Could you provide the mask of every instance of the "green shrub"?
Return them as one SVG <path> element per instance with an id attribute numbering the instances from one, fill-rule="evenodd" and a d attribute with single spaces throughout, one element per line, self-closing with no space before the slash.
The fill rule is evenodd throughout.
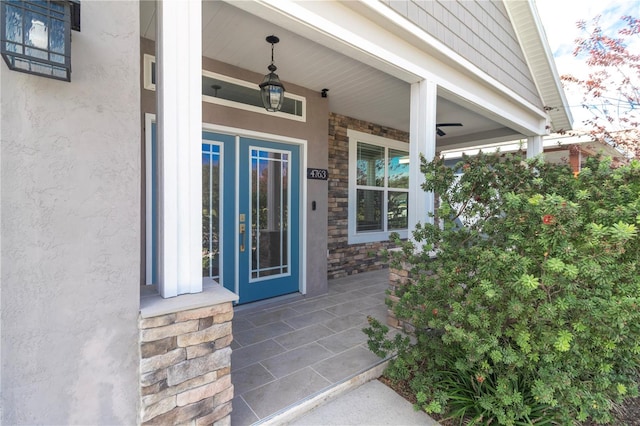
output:
<path id="1" fill-rule="evenodd" d="M 394 266 L 409 265 L 413 284 L 404 286 L 394 310 L 398 318 L 406 318 L 415 328 L 415 341 L 399 338 L 384 341 L 387 328 L 372 320 L 368 330 L 370 348 L 379 354 L 397 353 L 386 374 L 393 379 L 406 381 L 416 395 L 419 407 L 431 413 L 440 413 L 475 424 L 568 424 L 589 419 L 599 423 L 610 422 L 613 405 L 638 394 L 637 382 L 640 353 L 640 240 L 636 227 L 640 222 L 640 162 L 612 170 L 609 160 L 590 159 L 577 178 L 569 168 L 514 156 L 482 155 L 464 158 L 455 168 L 465 172 L 459 177 L 439 159 L 421 165 L 426 178 L 424 189 L 438 194 L 439 204 L 433 224 L 422 224 L 413 234 L 414 242 L 403 242 L 403 250 L 390 256 Z"/>

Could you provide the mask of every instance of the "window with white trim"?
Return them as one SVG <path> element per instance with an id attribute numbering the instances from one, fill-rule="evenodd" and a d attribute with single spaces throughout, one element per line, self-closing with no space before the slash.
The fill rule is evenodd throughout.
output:
<path id="1" fill-rule="evenodd" d="M 281 111 L 276 112 L 267 111 L 263 106 L 260 90 L 257 83 L 242 80 L 209 71 L 202 70 L 202 100 L 206 102 L 268 115 L 277 115 L 278 117 L 297 121 L 306 122 L 306 98 L 289 92 L 285 92 L 285 97 Z M 143 86 L 145 90 L 156 91 L 156 58 L 148 54 L 143 54 Z"/>
<path id="2" fill-rule="evenodd" d="M 388 240 L 390 232 L 398 232 L 402 238 L 407 238 L 409 187 L 409 147 L 407 143 L 364 133 L 348 129 L 349 145 L 349 200 L 348 243 L 353 244 Z"/>

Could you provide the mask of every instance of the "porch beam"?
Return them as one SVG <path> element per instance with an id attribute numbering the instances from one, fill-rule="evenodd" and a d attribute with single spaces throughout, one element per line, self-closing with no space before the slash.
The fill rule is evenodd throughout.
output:
<path id="1" fill-rule="evenodd" d="M 543 136 L 538 135 L 536 136 L 532 136 L 527 138 L 527 158 L 532 158 L 540 154 L 542 154 L 544 149 L 543 144 Z"/>
<path id="2" fill-rule="evenodd" d="M 434 196 L 432 192 L 425 192 L 422 188 L 424 177 L 420 170 L 420 155 L 430 161 L 434 158 L 436 150 L 436 140 L 435 136 L 437 99 L 437 86 L 435 82 L 423 80 L 411 85 L 410 122 L 410 145 L 409 149 L 410 163 L 409 188 L 409 214 L 408 219 L 409 239 L 417 223 L 433 223 L 433 219 L 427 215 L 434 210 Z"/>
<path id="3" fill-rule="evenodd" d="M 202 184 L 201 180 L 202 100 L 201 72 L 202 68 L 202 9 L 200 1 L 163 0 L 157 2 L 157 40 L 156 47 L 157 69 L 157 113 L 159 181 L 158 231 L 159 241 L 158 290 L 161 296 L 166 298 L 188 293 L 202 292 L 201 250 L 202 246 Z"/>

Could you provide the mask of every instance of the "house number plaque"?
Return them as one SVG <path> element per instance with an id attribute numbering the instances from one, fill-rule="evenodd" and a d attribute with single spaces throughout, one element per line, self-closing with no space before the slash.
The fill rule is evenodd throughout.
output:
<path id="1" fill-rule="evenodd" d="M 308 168 L 307 171 L 307 177 L 308 179 L 321 180 L 327 180 L 328 178 L 328 170 L 324 169 Z"/>

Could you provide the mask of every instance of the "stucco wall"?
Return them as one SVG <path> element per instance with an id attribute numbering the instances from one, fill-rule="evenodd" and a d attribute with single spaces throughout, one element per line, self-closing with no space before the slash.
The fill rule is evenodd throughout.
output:
<path id="1" fill-rule="evenodd" d="M 423 29 L 448 47 L 515 92 L 535 105 L 542 107 L 537 90 L 505 7 L 502 1 L 470 0 L 466 1 L 416 0 L 380 0 Z"/>
<path id="2" fill-rule="evenodd" d="M 329 110 L 327 98 L 322 98 L 320 92 L 315 91 L 283 81 L 288 92 L 305 97 L 307 102 L 306 123 L 219 105 L 203 102 L 203 122 L 301 139 L 307 140 L 307 167 L 327 169 L 328 165 L 327 139 Z M 327 262 L 327 181 L 307 180 L 307 258 L 306 262 L 307 280 L 307 295 L 324 294 L 327 290 L 326 266 Z M 203 69 L 246 81 L 262 82 L 263 75 L 229 65 L 210 58 L 203 57 Z M 156 113 L 155 91 L 141 89 L 141 103 L 142 113 Z M 151 40 L 141 39 L 141 53 L 155 55 L 155 43 Z M 312 210 L 312 201 L 316 201 L 316 211 Z"/>
<path id="3" fill-rule="evenodd" d="M 384 241 L 356 244 L 348 244 L 348 219 L 349 161 L 349 139 L 346 132 L 350 129 L 403 142 L 409 142 L 409 133 L 337 114 L 331 113 L 329 119 L 329 158 L 330 166 L 329 171 L 328 248 L 329 254 L 327 274 L 329 278 L 337 278 L 368 271 L 378 270 L 386 267 L 388 263 L 381 255 L 381 251 L 394 247 L 388 240 Z"/>
<path id="4" fill-rule="evenodd" d="M 72 34 L 72 82 L 67 83 L 10 71 L 1 62 L 1 170 L 2 216 L 1 220 L 2 362 L 2 424 L 136 424 L 137 418 L 139 348 L 138 344 L 140 204 L 139 3 L 131 1 L 82 1 L 82 32 Z"/>

